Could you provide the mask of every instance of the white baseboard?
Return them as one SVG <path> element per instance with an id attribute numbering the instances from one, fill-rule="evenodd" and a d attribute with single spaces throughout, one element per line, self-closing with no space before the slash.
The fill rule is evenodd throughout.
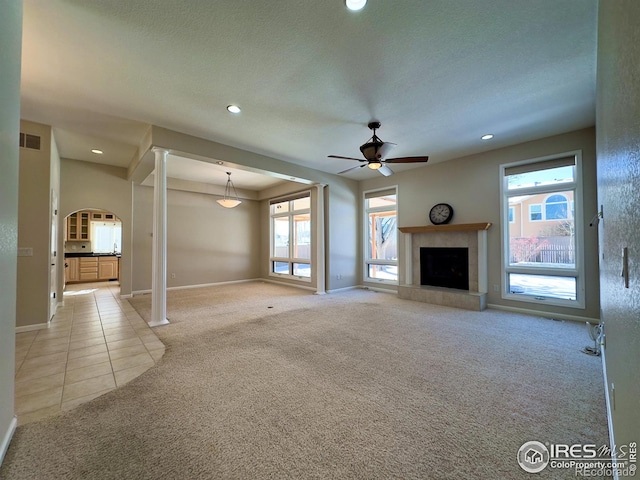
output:
<path id="1" fill-rule="evenodd" d="M 559 320 L 565 320 L 579 322 L 583 323 L 588 322 L 596 325 L 600 323 L 600 320 L 596 318 L 584 317 L 576 315 L 572 315 L 541 311 L 523 308 L 513 307 L 494 304 L 487 304 L 487 308 L 492 309 L 524 314 Z"/>
<path id="2" fill-rule="evenodd" d="M 0 445 L 0 466 L 3 461 L 14 433 L 17 426 L 17 416 L 14 415 L 2 439 L 2 443 Z"/>
<path id="3" fill-rule="evenodd" d="M 601 355 L 603 375 L 606 405 L 607 417 L 611 452 L 611 460 L 614 464 L 616 460 L 616 446 L 613 427 L 612 412 L 612 401 L 608 384 L 606 364 L 606 349 L 604 345 L 601 348 Z M 618 480 L 619 476 L 616 470 L 614 470 L 613 480 Z"/>
<path id="4" fill-rule="evenodd" d="M 37 324 L 16 327 L 16 333 L 22 333 L 36 330 L 40 330 L 49 328 L 50 322 L 45 323 Z"/>
<path id="5" fill-rule="evenodd" d="M 244 283 L 256 281 L 268 281 L 266 280 L 257 278 L 255 279 L 250 279 L 230 281 L 202 284 L 188 285 L 182 286 L 168 287 L 167 290 L 179 290 L 200 288 L 207 287 L 224 285 L 233 284 Z M 126 298 L 129 298 L 140 295 L 144 295 L 151 294 L 153 290 L 149 289 L 147 290 L 142 290 L 132 291 L 131 295 L 128 295 Z M 122 296 L 121 295 L 121 299 L 126 297 Z"/>
<path id="6" fill-rule="evenodd" d="M 355 289 L 359 289 L 363 287 L 359 286 L 347 286 L 349 287 L 344 287 L 336 289 L 327 290 L 327 293 L 337 293 L 351 290 Z"/>

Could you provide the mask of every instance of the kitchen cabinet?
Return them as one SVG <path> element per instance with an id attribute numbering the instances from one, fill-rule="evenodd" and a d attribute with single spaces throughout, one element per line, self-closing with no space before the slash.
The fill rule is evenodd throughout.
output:
<path id="1" fill-rule="evenodd" d="M 73 213 L 68 216 L 66 222 L 66 240 L 77 240 L 78 232 L 78 213 Z"/>
<path id="2" fill-rule="evenodd" d="M 66 237 L 67 241 L 90 241 L 90 227 L 89 223 L 90 219 L 90 212 L 86 211 L 81 211 L 69 215 L 67 219 L 67 224 Z"/>
<path id="3" fill-rule="evenodd" d="M 118 279 L 118 258 L 115 256 L 99 256 L 98 259 L 98 280 L 105 280 Z"/>
<path id="4" fill-rule="evenodd" d="M 119 268 L 120 258 L 114 255 L 97 255 L 89 254 L 86 256 L 71 256 L 65 257 L 65 283 L 76 283 L 100 281 L 111 280 L 119 280 Z"/>
<path id="5" fill-rule="evenodd" d="M 65 283 L 74 282 L 79 281 L 79 258 L 65 258 Z"/>
<path id="6" fill-rule="evenodd" d="M 98 280 L 98 257 L 79 257 L 79 281 L 82 282 L 94 281 Z"/>
<path id="7" fill-rule="evenodd" d="M 92 211 L 91 214 L 91 220 L 97 220 L 112 221 L 117 220 L 117 218 L 114 214 L 105 212 L 100 212 Z"/>

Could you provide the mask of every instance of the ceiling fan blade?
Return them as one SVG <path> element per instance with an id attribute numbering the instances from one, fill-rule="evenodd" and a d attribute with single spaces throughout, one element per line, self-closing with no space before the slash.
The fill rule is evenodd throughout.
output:
<path id="1" fill-rule="evenodd" d="M 386 165 L 382 165 L 381 167 L 376 170 L 379 172 L 384 176 L 388 176 L 393 175 L 394 172 L 387 166 Z"/>
<path id="2" fill-rule="evenodd" d="M 365 162 L 367 160 L 363 159 L 359 159 L 351 157 L 338 156 L 334 155 L 329 155 L 328 158 L 333 158 L 342 159 L 353 160 L 361 162 Z"/>
<path id="3" fill-rule="evenodd" d="M 388 154 L 396 145 L 396 144 L 389 142 L 384 142 L 380 147 L 377 152 L 380 157 L 378 158 L 384 159 Z"/>
<path id="4" fill-rule="evenodd" d="M 367 165 L 365 164 L 361 165 L 359 165 L 355 166 L 343 171 L 337 173 L 339 174 L 343 174 L 355 169 L 364 167 Z"/>
<path id="5" fill-rule="evenodd" d="M 382 160 L 386 163 L 414 163 L 427 162 L 429 158 L 428 156 L 421 156 L 417 157 L 404 157 L 392 158 L 384 160 Z"/>

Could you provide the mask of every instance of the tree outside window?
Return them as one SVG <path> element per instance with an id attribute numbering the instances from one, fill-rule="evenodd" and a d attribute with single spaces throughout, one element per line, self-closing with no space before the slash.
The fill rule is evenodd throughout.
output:
<path id="1" fill-rule="evenodd" d="M 397 223 L 396 202 L 397 197 L 395 189 L 365 193 L 364 203 L 365 207 L 366 229 L 367 235 L 365 249 L 365 268 L 364 277 L 365 281 L 381 283 L 397 283 L 398 275 L 397 250 Z"/>

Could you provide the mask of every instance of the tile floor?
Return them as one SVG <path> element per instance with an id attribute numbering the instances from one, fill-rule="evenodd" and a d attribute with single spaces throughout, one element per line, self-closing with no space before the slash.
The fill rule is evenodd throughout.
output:
<path id="1" fill-rule="evenodd" d="M 164 354 L 165 347 L 152 330 L 127 301 L 119 299 L 120 289 L 118 282 L 67 285 L 64 297 L 64 306 L 58 307 L 50 328 L 16 334 L 16 364 L 15 407 L 19 424 L 25 424 L 75 407 L 125 384 L 153 366 Z"/>

